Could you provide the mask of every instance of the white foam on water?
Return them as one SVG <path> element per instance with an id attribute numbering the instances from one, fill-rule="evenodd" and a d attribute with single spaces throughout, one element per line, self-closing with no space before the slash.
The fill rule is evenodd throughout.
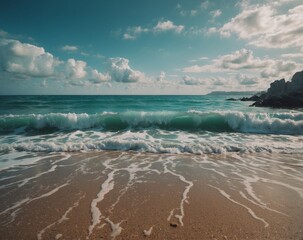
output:
<path id="1" fill-rule="evenodd" d="M 143 230 L 144 236 L 148 236 L 147 237 L 151 235 L 152 234 L 153 226 L 151 227 L 147 230 Z"/>
<path id="2" fill-rule="evenodd" d="M 56 225 L 68 220 L 69 218 L 67 217 L 70 212 L 75 208 L 79 206 L 79 202 L 86 196 L 84 195 L 82 195 L 72 206 L 68 208 L 62 216 L 61 218 L 54 222 L 50 224 L 41 230 L 37 233 L 37 238 L 38 240 L 42 240 L 42 235 L 49 229 Z M 57 234 L 56 237 L 56 239 L 59 239 L 61 236 L 62 238 L 62 234 L 60 235 L 61 234 Z M 58 235 L 60 236 L 57 238 Z"/>
<path id="3" fill-rule="evenodd" d="M 5 177 L 0 178 L 0 181 L 3 181 L 12 179 L 17 177 L 21 175 L 19 174 L 17 175 L 16 175 Z"/>
<path id="4" fill-rule="evenodd" d="M 5 160 L 9 160 L 1 163 L 0 166 L 0 171 L 6 170 L 15 167 L 31 165 L 41 160 L 46 159 L 51 157 L 49 156 L 31 156 L 33 155 L 27 152 L 22 152 L 12 151 L 14 152 L 7 153 L 1 156 L 2 162 L 5 158 Z"/>
<path id="5" fill-rule="evenodd" d="M 289 216 L 286 214 L 276 210 L 263 205 L 256 202 L 250 199 L 241 191 L 239 192 L 242 197 L 255 205 L 261 207 L 263 209 L 264 209 L 280 214 L 285 216 Z"/>
<path id="6" fill-rule="evenodd" d="M 52 195 L 58 191 L 62 188 L 68 185 L 69 185 L 69 181 L 59 186 L 44 194 L 43 194 L 40 196 L 30 199 L 31 200 L 27 203 L 34 201 L 47 197 L 51 196 Z"/>
<path id="7" fill-rule="evenodd" d="M 187 202 L 188 196 L 190 190 L 193 186 L 194 185 L 193 182 L 190 181 L 185 179 L 185 177 L 180 174 L 178 174 L 168 169 L 167 165 L 167 161 L 165 164 L 164 162 L 164 173 L 168 173 L 179 178 L 180 180 L 186 184 L 187 184 L 184 191 L 183 190 L 182 198 L 180 203 L 180 207 L 179 207 L 181 215 L 175 215 L 175 216 L 179 221 L 182 227 L 184 225 L 183 220 L 183 219 L 185 215 L 184 207 L 184 203 Z M 169 221 L 171 218 L 171 216 L 169 216 L 168 219 Z"/>
<path id="8" fill-rule="evenodd" d="M 168 215 L 167 221 L 170 221 L 174 213 L 175 209 L 172 209 L 170 212 L 169 217 Z"/>
<path id="9" fill-rule="evenodd" d="M 1 187 L 0 185 L 0 189 L 2 189 L 18 184 L 18 187 L 21 187 L 28 183 L 28 182 L 32 180 L 40 177 L 48 173 L 55 171 L 57 167 L 58 166 L 54 165 L 57 161 L 60 162 L 65 160 L 69 158 L 71 156 L 68 154 L 63 153 L 59 154 L 62 155 L 64 157 L 56 161 L 51 161 L 53 160 L 49 161 L 53 163 L 50 165 L 52 166 L 49 170 L 39 173 L 32 177 L 27 178 L 9 183 L 7 184 L 3 184 Z M 6 192 L 6 193 L 1 196 L 3 197 L 11 193 L 12 192 L 17 190 L 17 188 L 15 188 L 11 190 Z M 58 154 L 55 154 L 56 158 L 58 155 Z M 50 156 L 49 156 L 45 158 L 51 158 Z M 17 175 L 15 176 L 21 176 L 19 175 L 21 174 Z M 44 158 L 40 159 L 40 160 L 44 159 Z M 8 169 L 7 171 L 9 171 Z"/>
<path id="10" fill-rule="evenodd" d="M 60 239 L 63 235 L 64 234 L 60 234 L 60 233 L 56 235 L 55 238 L 56 239 Z"/>
<path id="11" fill-rule="evenodd" d="M 28 183 L 28 182 L 32 180 L 40 177 L 51 172 L 54 172 L 56 170 L 57 166 L 58 165 L 53 165 L 50 169 L 44 172 L 39 173 L 32 177 L 27 178 L 23 179 L 21 183 L 17 185 L 19 186 L 17 187 L 21 187 Z"/>
<path id="12" fill-rule="evenodd" d="M 119 235 L 120 235 L 123 229 L 124 228 L 120 227 L 120 225 L 122 222 L 116 224 L 112 222 L 109 218 L 106 218 L 105 221 L 109 223 L 112 231 L 111 235 L 112 239 L 113 239 Z"/>
<path id="13" fill-rule="evenodd" d="M 114 189 L 114 176 L 116 172 L 116 170 L 112 170 L 107 176 L 107 179 L 105 180 L 101 186 L 101 189 L 97 195 L 97 197 L 91 201 L 91 211 L 92 215 L 91 224 L 89 227 L 89 236 L 92 234 L 93 230 L 97 224 L 98 225 L 100 223 L 100 219 L 102 215 L 100 210 L 97 206 L 97 204 L 101 202 L 104 198 L 106 194 L 107 194 L 112 190 Z"/>
<path id="14" fill-rule="evenodd" d="M 218 133 L 214 132 L 198 132 L 193 133 L 185 131 L 169 131 L 170 135 L 166 134 L 167 130 L 157 129 L 152 130 L 150 129 L 132 131 L 128 130 L 117 132 L 102 132 L 95 130 L 85 131 L 67 132 L 63 133 L 59 132 L 49 135 L 40 135 L 35 138 L 21 135 L 16 136 L 16 141 L 9 143 L 5 143 L 6 135 L 1 143 L 0 140 L 0 152 L 9 153 L 13 151 L 42 152 L 71 152 L 113 150 L 159 153 L 172 153 L 176 154 L 185 153 L 190 153 L 202 155 L 212 153 L 221 154 L 219 153 L 234 152 L 251 153 L 255 152 L 302 153 L 302 140 L 300 136 L 260 134 L 235 133 L 223 132 Z M 171 134 L 173 138 L 169 137 Z"/>
<path id="15" fill-rule="evenodd" d="M 231 196 L 221 189 L 216 187 L 209 184 L 207 185 L 219 191 L 219 193 L 227 199 L 235 204 L 239 205 L 240 206 L 241 206 L 246 209 L 251 216 L 255 219 L 260 221 L 264 223 L 264 226 L 265 228 L 269 226 L 269 225 L 264 219 L 257 216 L 252 209 L 243 204 L 240 203 L 232 199 Z"/>
<path id="16" fill-rule="evenodd" d="M 6 214 L 7 213 L 12 210 L 15 210 L 10 214 L 11 216 L 11 221 L 9 222 L 13 222 L 15 218 L 16 217 L 18 212 L 21 210 L 23 205 L 27 205 L 32 202 L 43 198 L 48 197 L 52 195 L 62 188 L 68 185 L 69 184 L 69 180 L 68 182 L 61 185 L 57 187 L 46 193 L 34 198 L 28 198 L 28 197 L 21 200 L 13 204 L 14 205 L 10 207 L 0 213 L 0 215 Z"/>
<path id="17" fill-rule="evenodd" d="M 6 214 L 8 212 L 17 208 L 18 208 L 29 201 L 30 199 L 31 198 L 26 198 L 24 199 L 23 199 L 13 204 L 14 205 L 10 207 L 1 212 L 0 211 L 0 215 Z"/>
<path id="18" fill-rule="evenodd" d="M 251 177 L 242 175 L 242 174 L 237 173 L 233 173 L 243 178 L 243 183 L 245 187 L 245 189 L 250 196 L 256 201 L 260 204 L 264 206 L 266 206 L 266 204 L 256 195 L 254 190 L 252 186 L 252 184 L 257 182 L 261 179 L 259 177 L 255 176 Z"/>
<path id="19" fill-rule="evenodd" d="M 264 182 L 276 184 L 281 186 L 285 187 L 294 191 L 303 199 L 303 189 L 298 187 L 292 186 L 289 184 L 274 180 L 262 178 L 260 179 Z"/>

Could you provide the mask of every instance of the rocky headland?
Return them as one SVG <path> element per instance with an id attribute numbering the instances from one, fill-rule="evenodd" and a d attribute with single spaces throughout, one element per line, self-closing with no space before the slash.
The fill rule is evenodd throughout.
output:
<path id="1" fill-rule="evenodd" d="M 225 100 L 232 101 L 253 101 L 254 103 L 249 106 L 261 107 L 284 108 L 303 108 L 303 71 L 299 72 L 296 72 L 290 81 L 286 82 L 285 79 L 277 80 L 271 83 L 267 91 L 258 93 L 250 97 L 243 97 L 239 99 L 235 98 L 230 98 Z"/>
<path id="2" fill-rule="evenodd" d="M 277 80 L 271 83 L 269 88 L 266 93 L 262 94 L 259 96 L 253 96 L 255 101 L 251 106 L 261 107 L 284 108 L 303 108 L 303 71 L 299 72 L 296 72 L 290 81 L 286 83 L 285 79 Z"/>

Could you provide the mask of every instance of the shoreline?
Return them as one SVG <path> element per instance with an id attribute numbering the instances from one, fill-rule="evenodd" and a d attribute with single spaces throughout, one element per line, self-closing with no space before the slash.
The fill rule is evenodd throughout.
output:
<path id="1" fill-rule="evenodd" d="M 145 238 L 154 239 L 303 239 L 303 190 L 302 183 L 303 163 L 300 155 L 290 154 L 246 154 L 190 155 L 159 154 L 111 151 L 102 152 L 76 153 L 46 157 L 32 165 L 26 165 L 0 171 L 0 196 L 1 201 L 0 218 L 0 235 L 5 239 L 140 239 Z"/>

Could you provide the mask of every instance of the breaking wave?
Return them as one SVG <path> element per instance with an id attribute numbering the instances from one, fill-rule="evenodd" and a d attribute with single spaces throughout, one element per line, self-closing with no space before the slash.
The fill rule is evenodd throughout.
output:
<path id="1" fill-rule="evenodd" d="M 195 131 L 224 132 L 231 132 L 277 134 L 298 135 L 303 134 L 303 113 L 246 113 L 234 111 L 216 112 L 218 111 L 208 112 L 192 111 L 183 112 L 164 111 L 156 112 L 141 112 L 131 111 L 119 113 L 107 112 L 96 114 L 57 113 L 41 114 L 19 115 L 5 115 L 0 118 L 0 132 L 6 133 L 14 131 L 33 132 L 38 130 L 38 133 L 42 131 L 65 131 L 95 129 L 97 128 L 101 131 L 118 131 L 130 129 L 136 130 L 153 128 L 158 129 L 172 130 Z"/>

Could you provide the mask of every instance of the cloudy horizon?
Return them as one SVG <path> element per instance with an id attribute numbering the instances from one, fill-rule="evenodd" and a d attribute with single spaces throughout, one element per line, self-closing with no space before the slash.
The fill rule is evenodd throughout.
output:
<path id="1" fill-rule="evenodd" d="M 63 2 L 55 1 L 43 2 L 32 0 L 30 1 L 14 1 L 1 3 L 0 14 L 0 77 L 1 85 L 0 94 L 203 94 L 213 91 L 253 91 L 266 90 L 273 80 L 284 78 L 288 81 L 295 72 L 303 70 L 303 3 L 298 0 L 259 1 L 255 0 L 209 1 L 168 1 L 162 2 L 133 0 L 128 3 L 116 0 L 112 1 L 93 1 L 89 4 L 83 1 Z"/>

